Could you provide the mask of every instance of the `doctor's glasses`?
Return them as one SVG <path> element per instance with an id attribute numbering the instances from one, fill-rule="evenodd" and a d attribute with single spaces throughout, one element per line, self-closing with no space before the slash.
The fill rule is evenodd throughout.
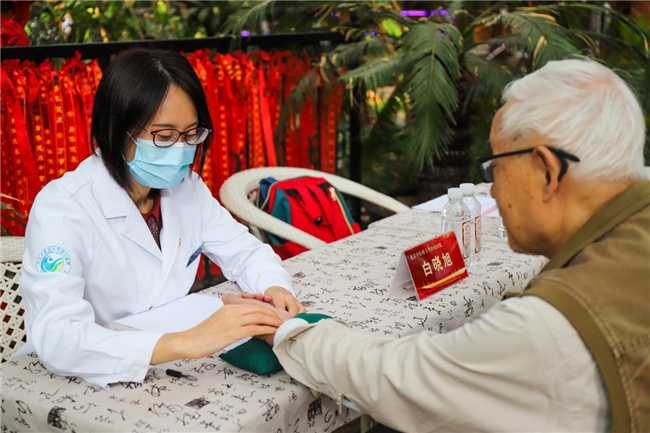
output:
<path id="1" fill-rule="evenodd" d="M 143 130 L 151 134 L 153 138 L 152 140 L 154 144 L 159 147 L 167 147 L 171 146 L 177 142 L 182 135 L 185 143 L 189 145 L 197 145 L 203 142 L 211 131 L 207 128 L 203 127 L 195 127 L 183 132 L 173 129 L 164 129 L 153 131 L 149 131 L 143 128 Z"/>

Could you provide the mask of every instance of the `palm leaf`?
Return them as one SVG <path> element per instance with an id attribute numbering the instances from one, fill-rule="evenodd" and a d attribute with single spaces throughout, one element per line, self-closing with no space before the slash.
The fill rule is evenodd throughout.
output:
<path id="1" fill-rule="evenodd" d="M 338 80 L 343 83 L 351 82 L 357 86 L 364 92 L 367 90 L 374 89 L 385 86 L 396 85 L 397 78 L 403 67 L 403 55 L 399 53 L 389 56 L 381 57 L 365 62 L 360 66 L 344 73 Z"/>
<path id="2" fill-rule="evenodd" d="M 326 80 L 321 79 L 335 74 L 339 77 L 334 81 L 338 83 L 348 84 L 350 81 L 364 91 L 382 86 L 396 84 L 395 71 L 399 71 L 401 55 L 397 54 L 383 58 L 378 58 L 362 64 L 357 68 L 352 69 L 339 76 L 339 67 L 348 64 L 361 63 L 364 53 L 369 54 L 382 51 L 387 42 L 372 40 L 348 44 L 334 53 L 327 55 L 320 64 L 299 79 L 296 83 L 287 102 L 283 108 L 280 120 L 277 137 L 279 138 L 283 135 L 286 124 L 286 117 L 300 112 L 302 106 L 307 99 L 316 97 L 318 87 Z"/>
<path id="3" fill-rule="evenodd" d="M 523 11 L 517 11 L 510 14 L 504 15 L 503 23 L 511 29 L 520 33 L 520 38 L 524 42 L 529 53 L 532 54 L 534 68 L 539 68 L 545 65 L 548 61 L 555 60 L 560 60 L 578 52 L 577 48 L 571 41 L 562 27 L 557 24 L 553 18 L 549 15 Z"/>
<path id="4" fill-rule="evenodd" d="M 647 33 L 630 17 L 615 10 L 604 7 L 599 5 L 579 2 L 569 2 L 536 7 L 536 9 L 542 11 L 547 10 L 552 11 L 558 14 L 574 11 L 583 10 L 604 15 L 614 20 L 625 24 L 637 34 L 642 41 L 643 45 L 643 49 L 647 54 L 650 50 L 650 45 Z"/>
<path id="5" fill-rule="evenodd" d="M 421 169 L 425 164 L 432 166 L 435 157 L 445 150 L 452 133 L 450 124 L 454 122 L 454 113 L 458 106 L 458 97 L 457 81 L 460 74 L 460 66 L 458 60 L 458 50 L 462 41 L 461 35 L 457 28 L 449 24 L 441 24 L 433 22 L 426 22 L 413 27 L 404 38 L 405 70 L 414 71 L 408 78 L 408 93 L 413 102 L 409 109 L 407 130 L 409 135 L 405 154 Z"/>
<path id="6" fill-rule="evenodd" d="M 321 82 L 320 68 L 313 68 L 308 72 L 297 80 L 290 94 L 289 98 L 283 107 L 276 132 L 275 143 L 282 143 L 284 140 L 284 135 L 286 128 L 286 123 L 289 116 L 296 116 L 300 111 L 304 103 L 309 99 L 316 99 L 318 92 L 318 88 Z"/>
<path id="7" fill-rule="evenodd" d="M 8 203 L 2 201 L 0 203 L 1 217 L 15 222 L 23 226 L 27 225 L 26 224 L 25 220 L 27 216 L 17 209 Z M 6 194 L 0 193 L 0 197 L 3 199 L 7 199 L 19 202 L 22 201 Z M 5 235 L 11 235 L 5 228 L 0 226 L 1 231 Z"/>
<path id="8" fill-rule="evenodd" d="M 10 213 L 15 215 L 20 218 L 27 218 L 27 216 L 17 209 L 10 204 L 5 202 L 0 202 L 0 210 L 2 211 L 6 211 Z M 1 194 L 1 197 L 5 199 L 9 199 L 20 202 L 21 201 L 13 197 L 3 194 Z M 6 213 L 1 214 L 3 217 L 7 217 Z"/>
<path id="9" fill-rule="evenodd" d="M 11 215 L 1 214 L 2 218 L 5 218 L 16 222 L 24 226 L 25 225 L 25 221 L 23 220 L 21 220 Z M 21 214 L 20 214 L 23 219 L 27 217 Z"/>
<path id="10" fill-rule="evenodd" d="M 407 28 L 411 28 L 417 22 L 405 16 L 404 16 L 398 11 L 394 9 L 386 7 L 379 8 L 368 4 L 364 2 L 355 2 L 346 4 L 346 8 L 349 8 L 350 12 L 358 15 L 358 27 L 368 28 L 375 27 L 371 24 L 377 25 L 383 21 L 390 19 Z"/>
<path id="11" fill-rule="evenodd" d="M 648 54 L 632 44 L 622 39 L 600 32 L 580 30 L 578 29 L 569 29 L 568 31 L 583 41 L 588 46 L 596 49 L 597 41 L 610 47 L 623 58 L 628 57 L 648 58 Z"/>
<path id="12" fill-rule="evenodd" d="M 263 0 L 265 1 L 243 2 L 240 8 L 230 16 L 224 26 L 224 31 L 238 37 L 243 29 L 260 29 L 264 20 L 268 20 L 273 21 L 276 14 L 282 16 L 282 20 L 285 24 L 290 26 L 305 22 L 312 22 L 312 24 L 316 24 L 322 20 L 325 16 L 329 16 L 329 11 L 336 9 L 336 2 L 318 1 L 284 2 L 280 2 L 272 0 Z M 252 7 L 246 7 L 251 3 Z"/>
<path id="13" fill-rule="evenodd" d="M 402 80 L 397 85 L 378 114 L 374 124 L 366 140 L 371 145 L 371 149 L 378 151 L 382 151 L 389 148 L 394 142 L 394 136 L 398 133 L 400 129 L 396 124 L 397 118 L 400 112 L 404 111 L 406 106 L 406 97 L 405 92 L 408 82 L 407 80 Z"/>
<path id="14" fill-rule="evenodd" d="M 577 48 L 571 41 L 563 27 L 558 24 L 553 16 L 540 12 L 538 8 L 522 8 L 508 13 L 483 17 L 473 21 L 472 26 L 493 26 L 497 24 L 503 25 L 518 36 L 525 45 L 526 52 L 532 57 L 534 69 L 544 66 L 548 61 L 564 59 L 578 52 Z"/>
<path id="15" fill-rule="evenodd" d="M 473 23 L 478 23 L 490 19 L 497 13 L 502 9 L 504 9 L 504 5 L 502 1 L 494 4 L 485 10 L 481 12 L 479 16 L 475 19 L 474 19 Z M 469 14 L 469 11 L 463 7 L 463 2 L 453 2 L 457 4 L 458 9 L 454 9 L 452 12 L 455 16 L 459 14 Z M 471 25 L 466 28 L 466 33 L 471 31 L 477 26 Z M 464 38 L 468 34 L 463 34 Z"/>
<path id="16" fill-rule="evenodd" d="M 393 39 L 371 38 L 366 40 L 339 45 L 333 52 L 328 55 L 333 64 L 338 67 L 345 65 L 354 67 L 358 65 L 368 58 L 372 58 L 386 53 L 393 47 Z"/>
<path id="17" fill-rule="evenodd" d="M 0 198 L 12 200 L 12 201 L 16 201 L 20 202 L 22 201 L 18 199 L 9 195 L 2 193 L 0 193 Z"/>
<path id="18" fill-rule="evenodd" d="M 242 30 L 246 28 L 253 28 L 258 29 L 263 21 L 272 15 L 276 2 L 272 0 L 262 0 L 264 1 L 254 2 L 253 6 L 249 8 L 242 7 L 231 15 L 224 26 L 224 32 L 239 36 Z"/>
<path id="19" fill-rule="evenodd" d="M 507 34 L 503 35 L 498 35 L 482 42 L 481 45 L 489 47 L 493 49 L 487 56 L 495 56 L 504 50 L 508 53 L 515 53 L 526 50 L 526 44 L 521 38 L 519 34 Z M 475 53 L 478 47 L 474 47 L 466 52 L 470 53 Z"/>
<path id="20" fill-rule="evenodd" d="M 650 61 L 647 61 L 624 71 L 618 70 L 616 71 L 633 89 L 643 108 L 647 118 L 650 119 L 650 118 L 647 114 L 650 107 L 650 75 L 648 72 L 650 69 Z M 650 135 L 646 134 L 646 140 L 650 141 Z"/>
<path id="21" fill-rule="evenodd" d="M 498 100 L 504 88 L 514 77 L 513 71 L 506 65 L 499 62 L 492 61 L 477 55 L 467 53 L 465 57 L 463 66 L 467 74 L 473 78 L 466 83 L 466 94 L 462 109 L 465 110 L 470 104 L 488 100 Z"/>

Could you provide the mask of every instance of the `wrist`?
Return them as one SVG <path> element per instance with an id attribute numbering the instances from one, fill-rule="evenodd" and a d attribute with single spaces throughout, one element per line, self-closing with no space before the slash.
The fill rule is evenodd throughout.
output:
<path id="1" fill-rule="evenodd" d="M 183 333 L 166 333 L 160 338 L 155 347 L 152 355 L 151 362 L 154 365 L 188 357 L 192 357 L 189 352 L 185 338 L 181 338 Z"/>
<path id="2" fill-rule="evenodd" d="M 280 286 L 269 286 L 264 292 L 265 295 L 270 295 L 274 293 L 282 292 L 291 293 L 286 289 Z"/>

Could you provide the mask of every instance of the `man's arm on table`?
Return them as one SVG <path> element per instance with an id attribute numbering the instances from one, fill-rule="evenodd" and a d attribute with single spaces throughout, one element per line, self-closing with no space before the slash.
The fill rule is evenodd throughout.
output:
<path id="1" fill-rule="evenodd" d="M 286 371 L 303 384 L 328 395 L 340 403 L 345 397 L 382 424 L 404 431 L 493 429 L 502 430 L 550 430 L 566 424 L 562 409 L 556 407 L 565 403 L 564 389 L 569 385 L 563 360 L 566 355 L 563 344 L 581 344 L 576 332 L 559 312 L 543 301 L 531 298 L 503 301 L 476 320 L 452 332 L 442 335 L 425 331 L 399 339 L 372 336 L 350 329 L 340 322 L 327 319 L 313 325 L 301 324 L 291 330 L 297 319 L 287 322 L 276 334 L 274 350 Z M 588 383 L 598 374 L 593 364 L 580 379 Z M 582 359 L 589 364 L 590 356 L 586 349 L 578 347 Z M 540 308 L 546 316 L 550 311 L 550 319 L 540 320 Z M 592 431 L 598 430 L 597 417 L 585 417 L 595 419 Z"/>

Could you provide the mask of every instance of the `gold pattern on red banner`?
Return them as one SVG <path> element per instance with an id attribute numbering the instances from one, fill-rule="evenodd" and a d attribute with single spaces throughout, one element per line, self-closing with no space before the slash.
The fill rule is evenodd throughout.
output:
<path id="1" fill-rule="evenodd" d="M 36 194 L 42 186 L 39 180 L 33 153 L 30 142 L 25 119 L 26 108 L 29 104 L 26 98 L 26 80 L 17 61 L 8 61 L 1 72 L 2 105 L 1 109 L 2 117 L 2 167 L 0 171 L 3 175 L 2 184 L 3 192 L 19 200 L 14 206 L 23 214 L 27 214 Z M 12 234 L 24 235 L 24 227 L 11 219 L 2 216 L 2 226 Z"/>
<path id="2" fill-rule="evenodd" d="M 208 78 L 209 74 L 205 67 L 210 63 L 205 61 L 205 51 L 201 50 L 194 53 L 188 56 L 188 60 L 194 69 L 204 89 L 208 106 L 211 106 L 212 89 Z M 213 181 L 213 171 L 209 169 L 212 165 L 212 159 L 211 152 L 208 152 L 205 159 L 204 164 L 205 169 L 202 172 L 202 178 L 207 187 L 212 193 L 214 188 Z M 200 163 L 200 154 L 196 156 L 193 170 L 198 172 L 200 167 L 198 166 Z M 203 149 L 197 149 L 197 153 L 202 150 Z M 215 144 L 213 139 L 211 146 Z M 212 120 L 214 124 L 214 118 L 212 115 Z"/>
<path id="3" fill-rule="evenodd" d="M 245 84 L 248 98 L 250 102 L 249 108 L 250 112 L 249 123 L 249 167 L 262 167 L 266 166 L 266 162 L 264 152 L 260 99 L 260 89 L 258 81 L 258 72 L 250 60 L 240 55 L 240 58 L 245 66 Z"/>
<path id="4" fill-rule="evenodd" d="M 219 145 L 213 150 L 215 162 L 213 168 L 217 173 L 218 182 L 219 188 L 231 173 L 230 160 L 228 117 L 227 119 L 228 106 L 232 102 L 228 95 L 227 87 L 231 86 L 226 82 L 227 78 L 222 62 L 216 61 L 214 64 L 215 80 L 217 84 L 214 87 L 214 101 L 211 107 L 213 118 L 215 142 Z"/>

